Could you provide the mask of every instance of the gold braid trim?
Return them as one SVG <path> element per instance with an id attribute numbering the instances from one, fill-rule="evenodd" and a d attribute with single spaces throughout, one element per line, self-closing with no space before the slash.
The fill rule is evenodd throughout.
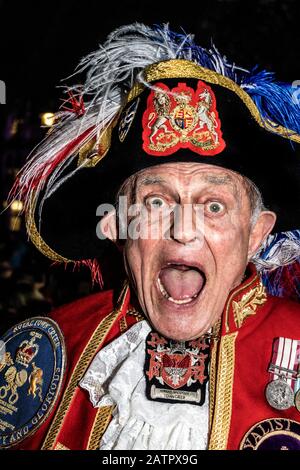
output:
<path id="1" fill-rule="evenodd" d="M 127 281 L 125 283 L 115 310 L 114 310 L 100 322 L 82 353 L 76 365 L 59 407 L 42 446 L 42 450 L 52 450 L 56 439 L 62 427 L 64 419 L 66 415 L 79 382 L 97 351 L 101 346 L 123 307 L 129 287 Z"/>
<path id="2" fill-rule="evenodd" d="M 232 399 L 234 374 L 235 352 L 235 342 L 238 332 L 236 332 L 222 337 L 220 343 L 220 347 L 218 369 L 216 389 L 215 394 L 214 413 L 212 426 L 209 443 L 209 450 L 226 450 L 229 432 L 232 410 Z"/>
<path id="3" fill-rule="evenodd" d="M 120 322 L 119 320 L 119 325 L 121 333 L 125 332 L 128 328 L 127 321 L 126 323 L 126 319 L 125 317 L 121 317 Z"/>
<path id="4" fill-rule="evenodd" d="M 61 451 L 64 450 L 62 451 L 71 450 L 62 444 L 58 442 L 55 446 L 53 450 L 57 451 Z"/>
<path id="5" fill-rule="evenodd" d="M 216 72 L 200 66 L 191 61 L 180 59 L 172 59 L 147 66 L 143 73 L 143 78 L 148 82 L 161 79 L 176 78 L 193 78 L 203 80 L 209 83 L 220 85 L 234 92 L 243 102 L 249 110 L 251 114 L 258 124 L 265 129 L 286 138 L 288 138 L 300 144 L 300 135 L 282 126 L 278 125 L 271 121 L 262 118 L 258 109 L 251 97 L 237 84 L 232 80 Z M 127 103 L 135 98 L 142 92 L 144 88 L 140 83 L 136 83 L 128 94 Z"/>
<path id="6" fill-rule="evenodd" d="M 227 305 L 225 313 L 225 323 L 226 333 L 228 333 L 230 328 L 229 325 L 229 310 L 232 303 L 232 299 L 243 290 L 245 290 L 252 284 L 254 284 L 258 277 L 258 275 L 255 276 L 255 277 L 246 284 L 242 284 L 241 287 L 233 291 L 227 302 Z"/>
<path id="7" fill-rule="evenodd" d="M 215 398 L 216 377 L 217 365 L 216 367 L 217 357 L 217 353 L 219 344 L 219 340 L 215 338 L 219 335 L 221 327 L 221 320 L 218 320 L 216 324 L 214 325 L 213 330 L 214 339 L 213 340 L 213 345 L 211 351 L 210 365 L 209 372 L 209 429 L 211 429 L 212 425 L 214 408 Z"/>
<path id="8" fill-rule="evenodd" d="M 209 428 L 213 427 L 212 426 L 213 415 L 215 398 L 215 390 L 216 368 L 216 363 L 217 353 L 218 343 L 214 342 L 211 353 L 210 365 L 209 382 Z"/>
<path id="9" fill-rule="evenodd" d="M 63 262 L 67 263 L 72 262 L 76 262 L 66 258 L 62 256 L 49 247 L 49 245 L 44 241 L 39 232 L 36 226 L 34 216 L 36 205 L 36 200 L 35 195 L 33 195 L 29 210 L 25 213 L 25 220 L 27 232 L 32 242 L 41 253 L 52 260 L 59 262 Z"/>
<path id="10" fill-rule="evenodd" d="M 244 294 L 240 301 L 237 302 L 235 301 L 232 302 L 232 306 L 234 314 L 234 321 L 237 328 L 241 327 L 245 319 L 256 314 L 257 307 L 264 304 L 267 300 L 266 290 L 261 281 L 257 286 Z"/>
<path id="11" fill-rule="evenodd" d="M 87 447 L 87 450 L 99 450 L 100 442 L 103 435 L 108 425 L 111 418 L 112 412 L 115 406 L 106 406 L 98 408 L 98 410 L 89 439 Z"/>
<path id="12" fill-rule="evenodd" d="M 131 315 L 135 317 L 136 322 L 138 322 L 144 320 L 145 320 L 145 316 L 135 309 L 133 308 L 127 311 L 127 315 Z"/>

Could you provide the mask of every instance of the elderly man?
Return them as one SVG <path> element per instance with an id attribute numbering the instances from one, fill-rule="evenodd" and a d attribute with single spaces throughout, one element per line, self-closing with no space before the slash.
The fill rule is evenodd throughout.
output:
<path id="1" fill-rule="evenodd" d="M 100 277 L 98 261 L 105 251 L 106 257 L 113 243 L 124 263 L 126 278 L 121 291 L 105 291 L 61 308 L 48 318 L 33 318 L 14 327 L 2 338 L 6 351 L 1 360 L 0 395 L 2 403 L 0 446 L 25 449 L 154 449 L 158 450 L 209 449 L 300 449 L 300 384 L 299 379 L 300 345 L 300 309 L 297 303 L 268 295 L 257 270 L 273 269 L 293 262 L 299 255 L 299 192 L 297 186 L 300 163 L 294 152 L 299 139 L 299 108 L 292 100 L 292 88 L 275 82 L 267 72 L 249 72 L 230 64 L 215 50 L 207 51 L 194 44 L 192 37 L 173 34 L 166 26 L 159 28 L 133 25 L 114 31 L 101 49 L 82 61 L 80 70 L 90 67 L 84 89 L 73 87 L 59 122 L 21 171 L 13 193 L 25 201 L 28 231 L 31 239 L 44 254 L 59 262 L 79 261 L 90 266 L 95 278 Z M 287 194 L 282 184 L 289 184 Z"/>

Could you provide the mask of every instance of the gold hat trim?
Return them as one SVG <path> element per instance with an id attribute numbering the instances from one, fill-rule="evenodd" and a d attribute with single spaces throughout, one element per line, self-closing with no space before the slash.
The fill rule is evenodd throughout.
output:
<path id="1" fill-rule="evenodd" d="M 262 118 L 258 109 L 254 102 L 247 92 L 232 80 L 216 72 L 203 67 L 191 61 L 180 59 L 171 59 L 173 60 L 164 61 L 147 66 L 143 73 L 143 78 L 148 82 L 164 79 L 177 78 L 193 78 L 205 81 L 209 83 L 219 85 L 232 91 L 240 98 L 249 110 L 253 117 L 260 126 L 269 131 L 294 141 L 300 144 L 300 135 L 288 129 L 283 126 L 277 125 L 273 122 Z M 128 94 L 127 103 L 136 98 L 146 88 L 140 83 L 136 83 Z"/>
<path id="2" fill-rule="evenodd" d="M 35 221 L 34 216 L 36 205 L 36 198 L 34 194 L 32 197 L 32 201 L 28 210 L 25 214 L 25 221 L 27 232 L 32 242 L 39 251 L 44 255 L 54 261 L 66 263 L 75 262 L 75 261 L 64 257 L 55 251 L 44 241 L 39 232 L 36 225 Z"/>
<path id="3" fill-rule="evenodd" d="M 180 59 L 174 59 L 149 65 L 144 71 L 143 76 L 147 83 L 161 79 L 178 78 L 193 78 L 205 81 L 209 83 L 219 85 L 234 92 L 243 102 L 250 112 L 252 116 L 259 125 L 266 130 L 296 142 L 300 144 L 300 135 L 282 126 L 278 125 L 271 121 L 262 118 L 258 109 L 251 97 L 237 84 L 231 79 L 216 72 L 203 67 L 191 61 Z M 34 215 L 36 204 L 33 204 L 28 215 L 26 215 L 26 225 L 29 236 L 35 246 L 47 257 L 55 261 L 62 262 L 76 262 L 73 260 L 67 259 L 50 248 L 42 238 L 35 224 Z M 104 134 L 105 146 L 105 150 L 102 156 L 94 154 L 90 161 L 86 161 L 86 166 L 95 167 L 107 153 L 110 145 L 111 131 L 116 122 L 115 119 Z M 130 91 L 127 96 L 126 105 L 141 94 L 145 88 L 143 84 L 137 82 Z M 91 151 L 95 144 L 95 139 L 92 144 L 88 143 L 83 147 L 79 153 L 79 165 L 87 158 L 87 153 Z"/>

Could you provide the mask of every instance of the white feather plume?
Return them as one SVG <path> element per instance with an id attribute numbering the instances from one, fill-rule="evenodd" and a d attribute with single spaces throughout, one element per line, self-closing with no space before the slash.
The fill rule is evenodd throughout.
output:
<path id="1" fill-rule="evenodd" d="M 269 271 L 285 266 L 294 262 L 295 261 L 300 259 L 300 230 L 296 230 L 292 231 L 282 232 L 281 233 L 269 235 L 251 261 L 256 265 L 256 267 L 260 272 Z"/>
<path id="2" fill-rule="evenodd" d="M 167 24 L 160 27 L 151 27 L 138 23 L 126 26 L 120 27 L 111 33 L 104 44 L 81 60 L 75 72 L 68 79 L 80 74 L 86 74 L 85 82 L 68 87 L 63 87 L 66 93 L 71 92 L 76 96 L 82 97 L 84 101 L 85 113 L 80 117 L 69 111 L 61 110 L 56 114 L 57 122 L 51 131 L 32 152 L 18 176 L 18 181 L 11 193 L 11 199 L 18 198 L 23 200 L 25 209 L 29 209 L 32 202 L 32 192 L 37 196 L 44 190 L 43 198 L 40 203 L 39 212 L 40 218 L 44 201 L 81 168 L 79 168 L 61 176 L 75 157 L 80 147 L 95 136 L 100 137 L 113 120 L 119 111 L 129 90 L 137 79 L 143 80 L 139 74 L 146 66 L 161 61 L 173 59 L 185 59 L 190 60 L 230 78 L 243 86 L 252 87 L 251 83 L 243 84 L 243 80 L 250 72 L 231 63 L 212 45 L 210 50 L 195 45 L 192 35 L 172 33 Z M 300 232 L 294 237 L 291 231 L 289 236 L 276 240 L 270 236 L 253 260 L 259 270 L 268 270 L 290 263 L 300 255 Z M 54 166 L 55 159 L 66 146 L 85 133 L 87 133 L 84 139 L 72 148 L 58 164 Z M 269 256 L 262 256 L 267 249 Z"/>
<path id="3" fill-rule="evenodd" d="M 82 145 L 95 136 L 101 137 L 102 132 L 107 128 L 121 108 L 124 98 L 133 85 L 138 75 L 146 66 L 160 61 L 178 58 L 193 60 L 203 66 L 209 61 L 209 68 L 228 76 L 234 75 L 236 70 L 243 70 L 229 63 L 222 57 L 214 46 L 212 50 L 207 50 L 194 44 L 192 35 L 173 33 L 166 24 L 161 27 L 151 27 L 138 23 L 121 27 L 111 33 L 104 44 L 81 60 L 75 72 L 69 78 L 85 73 L 86 77 L 84 83 L 77 84 L 70 87 L 63 87 L 66 93 L 71 92 L 76 96 L 82 96 L 84 100 L 85 114 L 79 118 L 74 113 L 61 110 L 56 115 L 58 121 L 51 131 L 29 156 L 25 165 L 18 176 L 18 185 L 13 189 L 12 197 L 23 199 L 25 209 L 31 204 L 31 196 L 33 189 L 37 197 L 43 189 L 44 191 L 41 207 L 44 201 L 68 179 L 73 176 L 74 172 L 67 173 L 62 178 L 61 174 Z M 89 129 L 91 130 L 85 139 L 72 149 L 68 155 L 51 170 L 55 159 L 68 143 L 72 142 Z"/>

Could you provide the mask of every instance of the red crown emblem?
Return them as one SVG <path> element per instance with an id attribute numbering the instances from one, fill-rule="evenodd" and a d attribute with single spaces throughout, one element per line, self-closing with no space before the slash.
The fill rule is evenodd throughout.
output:
<path id="1" fill-rule="evenodd" d="M 36 337 L 35 335 L 29 340 L 24 340 L 20 345 L 17 351 L 16 356 L 16 362 L 21 364 L 27 368 L 29 364 L 34 358 L 37 354 L 39 350 L 39 346 L 35 343 Z"/>

